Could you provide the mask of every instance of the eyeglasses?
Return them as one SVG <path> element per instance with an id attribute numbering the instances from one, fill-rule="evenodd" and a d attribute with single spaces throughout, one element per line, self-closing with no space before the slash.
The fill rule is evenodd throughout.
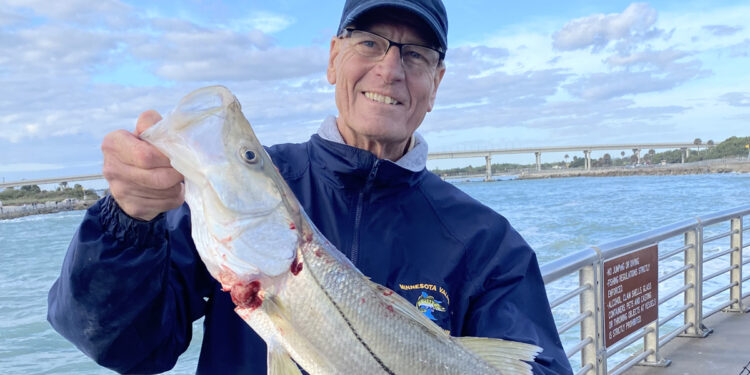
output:
<path id="1" fill-rule="evenodd" d="M 445 53 L 434 48 L 416 44 L 409 44 L 395 42 L 386 38 L 371 32 L 351 28 L 347 28 L 341 37 L 346 38 L 351 40 L 355 51 L 363 57 L 376 61 L 380 61 L 387 53 L 391 46 L 396 46 L 399 50 L 402 63 L 407 70 L 419 71 L 423 72 L 435 69 L 444 57 Z"/>

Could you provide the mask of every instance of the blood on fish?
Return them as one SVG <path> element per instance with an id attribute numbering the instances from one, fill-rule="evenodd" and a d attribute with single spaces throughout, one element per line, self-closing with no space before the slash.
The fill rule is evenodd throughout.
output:
<path id="1" fill-rule="evenodd" d="M 364 303 L 366 302 L 365 298 L 361 298 L 361 302 Z"/>
<path id="2" fill-rule="evenodd" d="M 294 276 L 298 275 L 300 271 L 301 271 L 303 267 L 303 263 L 301 262 L 299 262 L 298 257 L 295 257 L 290 267 L 290 270 Z"/>
<path id="3" fill-rule="evenodd" d="M 232 300 L 238 307 L 255 309 L 261 306 L 263 301 L 260 282 L 256 280 L 248 284 L 237 284 L 233 285 L 230 292 Z"/>
<path id="4" fill-rule="evenodd" d="M 312 234 L 313 233 L 306 233 L 305 236 L 305 241 L 307 242 L 311 242 L 313 237 Z"/>
<path id="5" fill-rule="evenodd" d="M 389 306 L 386 306 L 386 309 L 392 313 L 395 313 L 394 309 L 391 305 L 387 305 Z"/>
<path id="6" fill-rule="evenodd" d="M 291 230 L 295 230 L 296 228 L 295 224 L 294 223 L 290 223 L 289 225 L 289 229 Z"/>
<path id="7" fill-rule="evenodd" d="M 393 294 L 394 292 L 392 290 L 388 290 L 384 292 L 383 295 L 385 296 L 389 296 Z"/>

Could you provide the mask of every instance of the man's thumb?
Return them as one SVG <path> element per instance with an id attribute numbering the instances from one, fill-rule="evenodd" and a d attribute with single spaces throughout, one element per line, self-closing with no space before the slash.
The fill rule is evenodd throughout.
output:
<path id="1" fill-rule="evenodd" d="M 137 136 L 150 127 L 160 121 L 162 117 L 157 111 L 153 110 L 148 110 L 141 113 L 138 118 L 136 124 L 136 129 L 135 133 Z"/>

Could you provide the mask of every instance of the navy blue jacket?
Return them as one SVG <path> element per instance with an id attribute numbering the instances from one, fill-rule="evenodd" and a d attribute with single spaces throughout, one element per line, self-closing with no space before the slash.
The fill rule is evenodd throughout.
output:
<path id="1" fill-rule="evenodd" d="M 453 335 L 495 337 L 537 344 L 545 349 L 533 364 L 536 374 L 571 374 L 553 321 L 535 253 L 503 217 L 426 170 L 414 173 L 361 149 L 328 141 L 314 135 L 307 143 L 276 145 L 267 150 L 308 214 L 327 239 L 351 259 L 362 272 L 376 282 L 389 287 L 413 303 L 426 299 L 435 301 L 440 307 L 423 308 L 425 314 Z M 105 197 L 89 209 L 67 252 L 59 279 L 50 289 L 48 319 L 55 329 L 98 363 L 121 373 L 158 373 L 172 368 L 178 356 L 186 350 L 191 338 L 191 323 L 205 315 L 204 334 L 197 374 L 266 374 L 266 344 L 234 312 L 230 297 L 208 273 L 199 258 L 190 235 L 190 220 L 188 206 L 172 210 L 147 223 L 127 217 L 111 197 Z"/>

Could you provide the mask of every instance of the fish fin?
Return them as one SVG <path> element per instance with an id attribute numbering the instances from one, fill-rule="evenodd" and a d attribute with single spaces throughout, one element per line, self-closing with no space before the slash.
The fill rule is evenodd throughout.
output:
<path id="1" fill-rule="evenodd" d="M 531 344 L 492 338 L 472 337 L 454 337 L 454 339 L 476 355 L 487 361 L 491 365 L 501 370 L 513 369 L 509 373 L 518 374 L 532 374 L 532 369 L 531 365 L 522 361 L 527 361 L 531 362 L 543 349 L 539 347 Z"/>
<path id="2" fill-rule="evenodd" d="M 422 313 L 418 309 L 416 306 L 398 294 L 388 288 L 374 282 L 370 282 L 371 287 L 377 291 L 387 303 L 388 303 L 397 311 L 411 318 L 426 328 L 431 333 L 439 337 L 449 337 L 448 333 Z"/>
<path id="3" fill-rule="evenodd" d="M 302 374 L 299 368 L 284 349 L 277 345 L 273 346 L 269 345 L 267 364 L 267 374 L 270 375 L 303 375 Z"/>

